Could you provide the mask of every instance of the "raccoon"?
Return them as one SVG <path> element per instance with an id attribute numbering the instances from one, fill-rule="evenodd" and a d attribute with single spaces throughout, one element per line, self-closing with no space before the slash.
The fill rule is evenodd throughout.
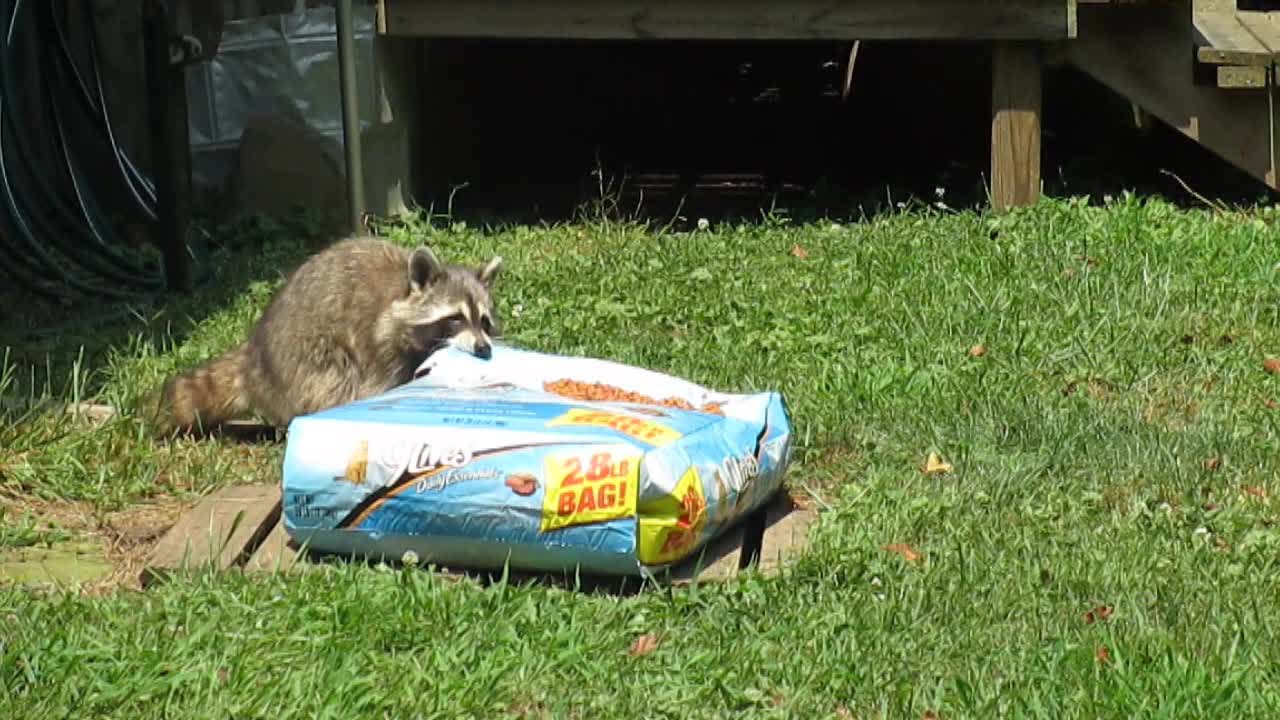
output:
<path id="1" fill-rule="evenodd" d="M 168 379 L 152 403 L 154 426 L 159 435 L 205 431 L 253 411 L 283 430 L 293 418 L 369 397 L 410 381 L 416 368 L 433 352 L 451 344 L 486 360 L 491 354 L 491 341 L 499 335 L 497 314 L 491 291 L 503 259 L 496 256 L 480 269 L 444 263 L 426 246 L 410 251 L 376 238 L 354 237 L 337 242 L 303 262 L 272 299 L 245 342 L 197 368 Z"/>

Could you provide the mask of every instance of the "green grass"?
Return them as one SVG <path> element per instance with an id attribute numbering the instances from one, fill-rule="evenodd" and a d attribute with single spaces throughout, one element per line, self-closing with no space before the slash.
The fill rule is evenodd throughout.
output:
<path id="1" fill-rule="evenodd" d="M 11 513 L 5 507 L 0 507 L 0 549 L 9 548 L 22 548 L 38 546 L 49 546 L 70 539 L 70 533 L 58 526 L 56 522 L 48 521 L 41 523 L 29 512 L 24 512 L 15 519 L 10 517 Z"/>
<path id="2" fill-rule="evenodd" d="M 808 554 L 784 576 L 617 599 L 543 588 L 449 583 L 424 572 L 345 567 L 293 578 L 202 577 L 148 591 L 101 596 L 0 590 L 0 712 L 10 716 L 369 717 L 924 717 L 1274 717 L 1280 710 L 1280 546 L 1277 426 L 1280 376 L 1263 372 L 1264 359 L 1280 353 L 1280 215 L 1204 213 L 1126 197 L 1103 208 L 1058 199 L 1003 217 L 915 210 L 844 227 L 766 222 L 691 233 L 657 233 L 609 223 L 500 231 L 397 229 L 399 240 L 421 231 L 450 258 L 476 262 L 500 252 L 508 261 L 501 289 L 509 340 L 535 349 L 608 358 L 659 369 L 726 390 L 781 389 L 789 401 L 800 442 L 791 480 L 827 506 Z M 281 450 L 196 440 L 155 446 L 128 417 L 102 426 L 38 413 L 0 428 L 0 491 L 121 508 L 156 494 L 195 493 L 276 473 Z M 278 244 L 256 261 L 249 289 L 184 307 L 194 318 L 174 348 L 165 341 L 166 318 L 85 357 L 75 392 L 125 404 L 176 367 L 193 364 L 241 336 L 275 285 L 268 270 L 302 249 Z M 629 644 L 648 632 L 663 636 L 655 653 L 629 657 Z M 924 475 L 918 468 L 931 451 L 953 464 L 953 473 Z M 914 564 L 882 547 L 905 542 L 923 556 Z M 1114 613 L 1087 623 L 1085 613 L 1101 605 Z"/>

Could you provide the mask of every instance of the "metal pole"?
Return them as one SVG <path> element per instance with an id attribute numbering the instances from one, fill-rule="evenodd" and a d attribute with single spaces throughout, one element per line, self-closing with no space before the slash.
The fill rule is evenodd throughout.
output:
<path id="1" fill-rule="evenodd" d="M 175 34 L 168 6 L 163 0 L 145 0 L 143 7 L 144 37 L 150 128 L 152 135 L 152 161 L 157 197 L 157 240 L 162 249 L 167 287 L 172 292 L 187 293 L 192 290 L 192 271 L 186 243 L 191 209 L 191 165 L 185 76 L 180 66 L 175 65 L 171 50 L 171 41 Z"/>
<path id="2" fill-rule="evenodd" d="M 336 0 L 336 16 L 343 127 L 349 219 L 352 231 L 357 234 L 363 233 L 363 218 L 366 208 L 358 107 L 358 92 L 356 76 L 352 13 L 352 0 Z"/>

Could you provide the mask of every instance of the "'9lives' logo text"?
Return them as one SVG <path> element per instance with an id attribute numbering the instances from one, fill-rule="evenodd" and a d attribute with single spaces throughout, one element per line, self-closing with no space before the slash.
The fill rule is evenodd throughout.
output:
<path id="1" fill-rule="evenodd" d="M 387 444 L 382 448 L 378 460 L 382 466 L 391 470 L 389 482 L 397 481 L 406 475 L 412 476 L 421 475 L 435 470 L 460 468 L 470 463 L 473 458 L 472 450 L 464 445 L 424 441 L 407 441 L 403 440 Z"/>

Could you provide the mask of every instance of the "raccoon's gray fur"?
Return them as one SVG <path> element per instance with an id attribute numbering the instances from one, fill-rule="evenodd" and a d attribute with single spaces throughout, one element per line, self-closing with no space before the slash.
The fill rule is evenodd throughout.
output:
<path id="1" fill-rule="evenodd" d="M 496 256 L 481 269 L 441 263 L 431 250 L 423 246 L 411 252 L 379 239 L 359 237 L 341 240 L 305 261 L 278 291 L 244 343 L 196 369 L 171 378 L 162 388 L 154 406 L 159 434 L 207 430 L 245 413 L 256 412 L 282 430 L 295 417 L 375 395 L 411 380 L 414 371 L 430 353 L 450 343 L 487 359 L 498 321 L 490 290 L 503 260 Z"/>

